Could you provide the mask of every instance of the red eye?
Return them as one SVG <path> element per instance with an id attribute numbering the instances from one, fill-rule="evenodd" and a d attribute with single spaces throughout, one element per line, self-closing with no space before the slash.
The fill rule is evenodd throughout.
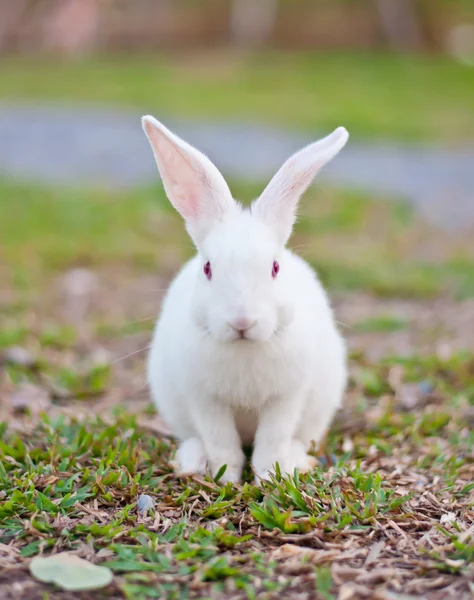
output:
<path id="1" fill-rule="evenodd" d="M 208 280 L 211 280 L 212 278 L 212 272 L 210 262 L 207 262 L 204 266 L 203 270 Z"/>
<path id="2" fill-rule="evenodd" d="M 272 276 L 274 279 L 278 275 L 280 268 L 279 263 L 276 261 L 273 262 L 272 272 Z"/>

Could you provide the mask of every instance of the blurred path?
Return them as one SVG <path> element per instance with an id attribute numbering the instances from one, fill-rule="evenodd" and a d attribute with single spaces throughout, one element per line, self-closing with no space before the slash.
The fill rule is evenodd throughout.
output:
<path id="1" fill-rule="evenodd" d="M 141 128 L 139 114 L 98 109 L 0 105 L 0 176 L 58 184 L 102 185 L 118 188 L 147 184 L 157 179 L 157 172 L 150 149 Z M 407 199 L 421 212 L 445 227 L 460 227 L 474 224 L 474 142 L 470 148 L 458 151 L 419 146 L 405 146 L 383 142 L 363 143 L 350 139 L 348 146 L 319 176 L 319 182 Z M 198 122 L 174 119 L 164 119 L 167 125 L 209 155 L 226 176 L 241 179 L 266 181 L 288 156 L 303 145 L 329 132 L 309 135 L 249 124 L 226 122 Z"/>

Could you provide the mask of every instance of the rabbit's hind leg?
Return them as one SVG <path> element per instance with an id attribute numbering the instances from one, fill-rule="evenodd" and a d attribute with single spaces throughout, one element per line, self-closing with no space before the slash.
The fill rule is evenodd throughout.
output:
<path id="1" fill-rule="evenodd" d="M 324 444 L 325 439 L 341 403 L 342 390 L 342 386 L 333 386 L 333 391 L 327 386 L 324 392 L 317 390 L 313 390 L 308 396 L 304 412 L 297 429 L 295 438 L 301 441 L 306 453 L 313 447 L 319 452 Z"/>
<path id="2" fill-rule="evenodd" d="M 280 470 L 283 474 L 291 476 L 294 474 L 295 470 L 299 473 L 306 473 L 315 468 L 318 462 L 316 458 L 308 454 L 306 450 L 305 445 L 300 439 L 293 439 L 284 460 L 281 464 L 279 463 Z M 273 467 L 265 472 L 258 474 L 255 479 L 257 486 L 260 480 L 267 480 L 271 478 L 271 475 L 274 471 Z"/>
<path id="3" fill-rule="evenodd" d="M 308 454 L 305 444 L 299 439 L 293 440 L 292 451 L 293 456 L 292 461 L 295 468 L 299 473 L 306 473 L 311 470 L 315 468 L 318 462 L 316 458 Z"/>

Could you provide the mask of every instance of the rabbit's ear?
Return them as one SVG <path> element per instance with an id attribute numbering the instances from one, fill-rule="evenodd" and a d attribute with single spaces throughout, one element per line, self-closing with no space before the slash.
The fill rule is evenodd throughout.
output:
<path id="1" fill-rule="evenodd" d="M 333 133 L 319 141 L 311 144 L 296 153 L 287 160 L 275 175 L 261 195 L 254 204 L 253 211 L 270 223 L 277 233 L 282 244 L 286 243 L 291 233 L 296 217 L 296 210 L 299 198 L 306 190 L 319 170 L 339 152 L 345 145 L 349 136 L 345 128 L 339 127 Z"/>
<path id="2" fill-rule="evenodd" d="M 174 207 L 184 217 L 189 232 L 195 243 L 199 243 L 205 236 L 214 223 L 222 219 L 225 214 L 235 206 L 231 193 L 223 177 L 218 170 L 206 156 L 174 134 L 152 116 L 146 116 L 141 119 L 144 130 L 151 144 L 167 196 Z"/>

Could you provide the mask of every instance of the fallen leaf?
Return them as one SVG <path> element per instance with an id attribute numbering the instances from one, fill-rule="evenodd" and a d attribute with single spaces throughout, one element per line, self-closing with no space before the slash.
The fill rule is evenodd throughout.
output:
<path id="1" fill-rule="evenodd" d="M 108 567 L 98 566 L 73 554 L 67 553 L 60 553 L 49 557 L 35 557 L 30 564 L 30 571 L 37 580 L 47 583 L 54 583 L 61 588 L 67 590 L 72 591 L 89 590 L 102 588 L 110 584 L 113 579 L 113 573 Z"/>
<path id="2" fill-rule="evenodd" d="M 355 595 L 355 590 L 353 585 L 351 584 L 344 584 L 339 588 L 338 600 L 349 600 L 354 598 L 356 594 Z"/>
<path id="3" fill-rule="evenodd" d="M 107 548 L 101 548 L 96 554 L 97 557 L 100 558 L 110 558 L 116 555 L 115 554 L 112 550 L 111 550 Z"/>
<path id="4" fill-rule="evenodd" d="M 276 549 L 272 553 L 272 559 L 286 559 L 292 557 L 307 557 L 312 555 L 316 553 L 316 550 L 309 548 L 287 543 L 282 545 Z"/>
<path id="5" fill-rule="evenodd" d="M 305 550 L 300 547 L 292 544 L 284 544 L 277 548 L 272 554 L 274 558 L 282 558 L 290 556 L 299 555 Z"/>
<path id="6" fill-rule="evenodd" d="M 384 541 L 380 541 L 376 543 L 371 547 L 365 562 L 365 566 L 367 566 L 375 562 L 377 559 L 379 555 L 385 546 L 385 542 Z"/>

